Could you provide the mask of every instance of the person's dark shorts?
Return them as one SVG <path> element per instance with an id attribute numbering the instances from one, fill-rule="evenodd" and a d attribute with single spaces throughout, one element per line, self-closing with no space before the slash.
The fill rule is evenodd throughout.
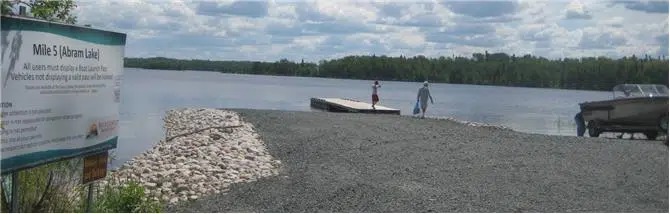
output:
<path id="1" fill-rule="evenodd" d="M 379 100 L 379 99 L 378 95 L 374 94 L 372 96 L 372 101 L 374 102 L 378 102 Z"/>

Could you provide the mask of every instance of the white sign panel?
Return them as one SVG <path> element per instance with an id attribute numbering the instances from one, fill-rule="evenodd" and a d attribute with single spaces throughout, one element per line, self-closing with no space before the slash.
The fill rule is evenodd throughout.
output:
<path id="1" fill-rule="evenodd" d="M 32 19 L 2 16 L 2 53 L 1 94 L 2 106 L 1 163 L 3 173 L 49 162 L 116 148 L 118 137 L 118 116 L 120 77 L 122 73 L 126 35 L 121 33 L 105 31 L 79 26 L 59 24 Z"/>

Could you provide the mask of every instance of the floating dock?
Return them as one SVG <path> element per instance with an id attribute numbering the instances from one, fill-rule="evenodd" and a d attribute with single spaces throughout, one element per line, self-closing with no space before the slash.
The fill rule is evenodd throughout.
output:
<path id="1" fill-rule="evenodd" d="M 367 103 L 354 100 L 338 98 L 310 98 L 310 106 L 313 108 L 325 110 L 331 112 L 363 113 L 382 114 L 393 114 L 400 115 L 400 110 L 378 105 L 376 105 L 374 110 L 371 103 Z"/>

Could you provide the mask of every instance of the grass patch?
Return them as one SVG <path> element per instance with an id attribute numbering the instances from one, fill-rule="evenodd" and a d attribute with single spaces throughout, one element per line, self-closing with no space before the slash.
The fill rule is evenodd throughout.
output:
<path id="1" fill-rule="evenodd" d="M 145 188 L 134 181 L 118 183 L 115 182 L 107 184 L 101 188 L 97 195 L 97 197 L 92 207 L 91 212 L 102 213 L 154 213 L 161 212 L 163 207 L 161 203 L 155 201 L 149 200 L 147 195 L 145 193 Z"/>
<path id="2" fill-rule="evenodd" d="M 81 174 L 83 170 L 83 159 L 77 158 L 44 165 L 19 172 L 19 212 L 64 213 L 71 213 L 86 212 L 88 185 L 81 185 Z M 117 180 L 102 186 L 97 185 L 94 189 L 94 198 L 91 212 L 102 213 L 112 212 L 117 213 L 129 213 L 134 212 L 151 213 L 162 212 L 163 202 L 148 200 L 144 187 L 133 181 L 127 181 L 121 182 Z M 2 206 L 1 211 L 5 213 L 10 211 L 11 183 L 11 175 L 2 177 L 0 192 Z"/>

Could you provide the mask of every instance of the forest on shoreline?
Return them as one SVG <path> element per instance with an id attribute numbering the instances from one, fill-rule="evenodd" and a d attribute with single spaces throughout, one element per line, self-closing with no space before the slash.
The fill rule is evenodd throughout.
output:
<path id="1" fill-rule="evenodd" d="M 317 63 L 303 62 L 295 62 L 284 59 L 275 62 L 190 60 L 159 57 L 147 58 L 125 58 L 125 67 L 166 70 L 189 70 L 210 71 L 228 73 L 291 76 L 355 79 L 389 81 L 412 81 L 421 82 L 425 80 L 442 83 L 531 87 L 610 91 L 614 85 L 625 83 L 654 84 L 668 85 L 668 58 L 641 57 L 633 56 L 616 59 L 601 57 L 568 58 L 552 60 L 530 55 L 518 56 L 501 53 L 474 53 L 471 57 L 449 57 L 429 58 L 422 56 L 407 57 L 369 56 L 350 56 L 329 60 L 322 60 Z"/>

